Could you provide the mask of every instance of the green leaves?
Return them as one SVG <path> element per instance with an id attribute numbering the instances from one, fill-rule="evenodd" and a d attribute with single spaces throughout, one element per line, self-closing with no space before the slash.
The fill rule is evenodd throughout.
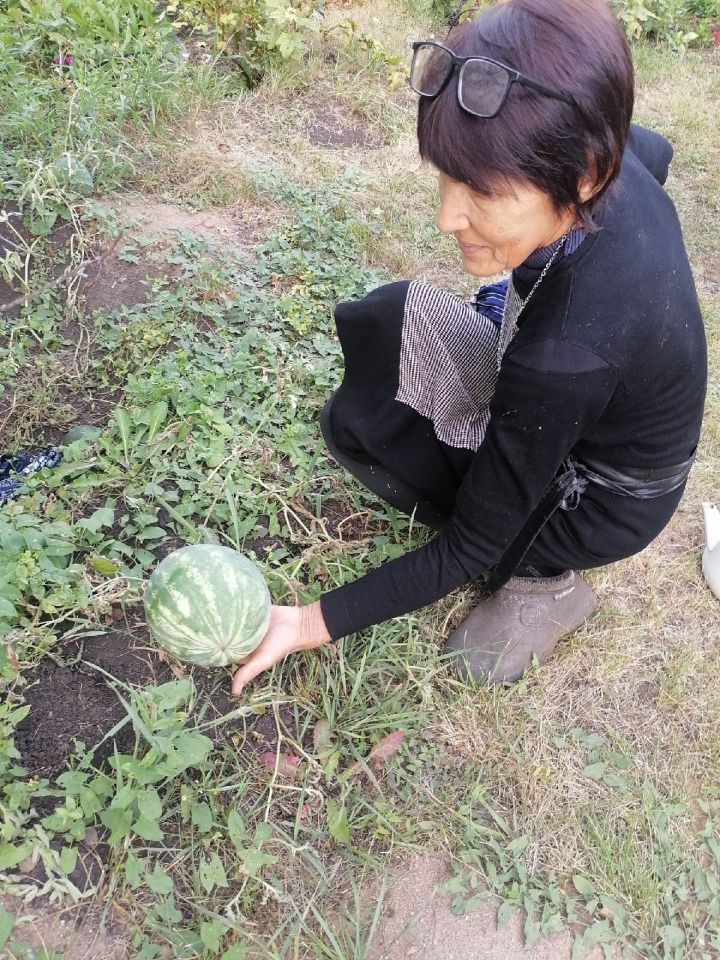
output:
<path id="1" fill-rule="evenodd" d="M 20 844 L 4 843 L 0 845 L 0 871 L 7 871 L 11 870 L 15 867 L 31 853 L 31 847 L 26 844 Z"/>
<path id="2" fill-rule="evenodd" d="M 212 853 L 208 859 L 201 862 L 199 872 L 200 882 L 207 893 L 211 893 L 216 887 L 220 887 L 224 888 L 228 886 L 227 878 L 224 866 L 217 853 Z"/>
<path id="3" fill-rule="evenodd" d="M 87 530 L 92 533 L 97 533 L 102 529 L 112 526 L 115 516 L 115 511 L 113 507 L 103 507 L 95 510 L 91 516 L 78 521 L 77 526 L 81 529 Z"/>
<path id="4" fill-rule="evenodd" d="M 15 916 L 0 905 L 0 950 L 3 950 L 11 936 L 15 921 Z"/>
<path id="5" fill-rule="evenodd" d="M 202 802 L 193 804 L 191 812 L 191 820 L 201 833 L 205 833 L 210 831 L 212 827 L 213 819 L 211 808 L 207 803 Z"/>
<path id="6" fill-rule="evenodd" d="M 341 803 L 330 797 L 327 802 L 327 820 L 329 833 L 336 841 L 342 844 L 349 844 L 350 836 L 350 831 L 345 803 Z"/>
<path id="7" fill-rule="evenodd" d="M 573 884 L 578 892 L 582 896 L 588 898 L 595 896 L 595 887 L 593 883 L 583 876 L 578 874 L 573 876 Z"/>
<path id="8" fill-rule="evenodd" d="M 161 896 L 166 896 L 171 893 L 174 887 L 173 881 L 167 870 L 163 868 L 159 862 L 156 862 L 154 867 L 152 873 L 146 874 L 145 878 L 148 886 L 157 894 Z"/>
<path id="9" fill-rule="evenodd" d="M 130 417 L 127 411 L 121 408 L 117 408 L 114 413 L 114 418 L 119 432 L 123 450 L 125 467 L 129 466 L 130 447 L 132 426 Z"/>

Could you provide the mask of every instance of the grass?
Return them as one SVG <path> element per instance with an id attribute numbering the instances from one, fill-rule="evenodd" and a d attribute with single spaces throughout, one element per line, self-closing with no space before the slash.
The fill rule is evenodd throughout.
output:
<path id="1" fill-rule="evenodd" d="M 297 656 L 261 680 L 219 738 L 206 692 L 181 675 L 164 686 L 135 689 L 120 674 L 105 677 L 124 704 L 131 743 L 107 768 L 77 748 L 68 774 L 53 784 L 19 774 L 11 744 L 23 699 L 43 664 L 72 650 L 72 634 L 106 629 L 115 610 L 143 644 L 136 583 L 173 544 L 214 539 L 256 552 L 277 601 L 306 601 L 419 542 L 425 534 L 378 503 L 327 459 L 319 441 L 315 414 L 342 374 L 331 305 L 388 277 L 421 276 L 455 290 L 468 289 L 451 248 L 434 230 L 434 184 L 414 156 L 412 102 L 370 46 L 316 47 L 305 74 L 280 70 L 252 95 L 228 96 L 235 81 L 161 57 L 149 74 L 158 108 L 109 119 L 120 86 L 111 71 L 102 82 L 110 97 L 88 139 L 72 134 L 98 190 L 114 191 L 120 172 L 139 196 L 258 218 L 264 226 L 251 255 L 191 235 L 160 240 L 127 226 L 117 267 L 137 259 L 160 277 L 145 304 L 91 315 L 56 289 L 11 317 L 0 355 L 5 385 L 4 441 L 12 448 L 56 434 L 90 409 L 104 428 L 100 440 L 68 447 L 63 468 L 28 480 L 26 495 L 5 508 L 1 521 L 0 620 L 16 607 L 0 660 L 6 702 L 0 706 L 0 870 L 6 890 L 30 898 L 39 885 L 15 868 L 29 856 L 44 861 L 53 902 L 80 896 L 69 868 L 90 826 L 110 839 L 106 887 L 95 901 L 126 932 L 131 957 L 365 958 L 379 920 L 383 875 L 419 851 L 439 850 L 453 858 L 450 892 L 460 913 L 488 891 L 527 911 L 527 940 L 577 922 L 576 952 L 617 942 L 645 958 L 713 957 L 720 948 L 717 868 L 720 863 L 717 607 L 699 578 L 700 504 L 717 485 L 720 395 L 712 380 L 701 454 L 682 506 L 667 531 L 640 556 L 589 575 L 602 609 L 546 666 L 507 691 L 468 688 L 450 678 L 438 654 L 439 642 L 472 601 L 472 591 L 461 591 L 426 611 L 366 631 L 314 656 Z M 674 137 L 676 153 L 669 189 L 678 206 L 703 303 L 713 365 L 719 358 L 720 286 L 716 220 L 720 147 L 713 109 L 719 74 L 709 55 L 638 47 L 638 119 Z M 7 113 L 15 171 L 31 148 L 45 171 L 66 146 L 53 112 L 38 138 L 20 130 L 16 99 Z M 369 2 L 356 13 L 362 26 L 393 53 L 424 26 Z M 61 194 L 46 208 L 62 219 L 62 199 L 87 237 L 87 259 L 97 229 L 81 198 Z M 379 773 L 362 766 L 373 746 L 398 729 L 406 733 L 402 746 Z M 275 758 L 267 767 L 249 747 L 259 717 L 272 733 Z M 49 247 L 32 283 L 50 277 L 58 254 Z M 31 116 L 55 96 L 34 89 Z M 89 71 L 85 96 L 96 96 L 102 81 Z M 54 814 L 33 813 L 53 789 Z M 289 777 L 286 756 L 301 764 Z"/>

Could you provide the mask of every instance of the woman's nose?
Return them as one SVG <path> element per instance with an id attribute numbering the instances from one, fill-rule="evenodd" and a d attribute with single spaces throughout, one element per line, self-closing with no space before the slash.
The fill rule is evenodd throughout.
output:
<path id="1" fill-rule="evenodd" d="M 455 202 L 450 198 L 442 198 L 437 216 L 437 226 L 440 231 L 446 234 L 456 233 L 465 229 L 469 226 L 468 219 L 461 206 Z"/>

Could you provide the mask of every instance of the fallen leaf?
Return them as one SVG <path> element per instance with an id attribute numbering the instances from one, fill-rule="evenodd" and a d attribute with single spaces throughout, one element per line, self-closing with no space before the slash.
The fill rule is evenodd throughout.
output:
<path id="1" fill-rule="evenodd" d="M 397 730 L 381 739 L 379 743 L 375 745 L 370 752 L 368 759 L 369 764 L 377 771 L 386 763 L 389 758 L 396 753 L 404 740 L 405 734 L 403 730 Z"/>
<path id="2" fill-rule="evenodd" d="M 176 679 L 181 680 L 186 677 L 186 671 L 181 664 L 170 662 L 170 668 L 172 672 Z"/>
<path id="3" fill-rule="evenodd" d="M 324 718 L 317 720 L 313 730 L 313 742 L 315 751 L 319 753 L 325 751 L 331 743 L 332 739 L 332 733 L 329 721 Z"/>
<path id="4" fill-rule="evenodd" d="M 277 771 L 279 775 L 292 779 L 296 777 L 301 760 L 296 755 L 286 754 L 280 754 L 278 758 L 274 752 L 269 751 L 260 755 L 259 759 L 261 764 L 270 772 L 274 773 L 277 766 Z"/>
<path id="5" fill-rule="evenodd" d="M 19 669 L 19 660 L 17 656 L 11 643 L 6 644 L 6 653 L 7 661 L 10 666 L 13 670 L 18 671 Z"/>

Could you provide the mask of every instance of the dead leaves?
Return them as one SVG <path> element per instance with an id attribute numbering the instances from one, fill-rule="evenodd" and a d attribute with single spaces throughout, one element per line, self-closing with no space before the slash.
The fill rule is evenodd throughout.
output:
<path id="1" fill-rule="evenodd" d="M 296 779 L 298 775 L 301 762 L 300 758 L 293 754 L 276 753 L 269 751 L 260 755 L 258 759 L 268 772 L 272 774 L 276 773 L 280 776 L 289 779 Z"/>
<path id="2" fill-rule="evenodd" d="M 405 735 L 404 730 L 398 730 L 385 736 L 376 746 L 372 748 L 368 757 L 368 762 L 375 772 L 380 772 L 385 763 L 395 754 L 400 747 L 404 739 Z"/>

